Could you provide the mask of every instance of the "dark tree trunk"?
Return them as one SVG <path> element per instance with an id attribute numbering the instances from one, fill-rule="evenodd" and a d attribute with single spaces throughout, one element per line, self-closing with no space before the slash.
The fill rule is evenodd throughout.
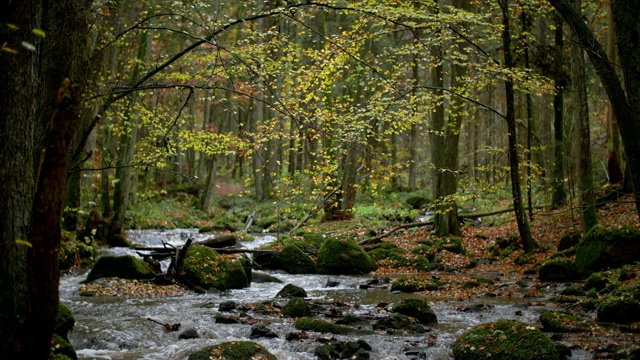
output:
<path id="1" fill-rule="evenodd" d="M 515 113 L 513 81 L 508 78 L 505 83 L 506 107 L 507 105 L 506 118 L 509 144 L 508 151 L 512 189 L 512 194 L 516 219 L 521 240 L 524 251 L 528 253 L 532 252 L 538 246 L 532 236 L 526 216 L 522 198 L 519 171 L 519 161 L 517 149 L 516 122 Z M 508 0 L 499 0 L 500 7 L 502 8 L 502 17 L 503 29 L 502 34 L 504 58 L 504 66 L 508 69 L 513 68 L 513 61 L 511 51 L 511 39 L 508 6 Z"/>
<path id="2" fill-rule="evenodd" d="M 574 123 L 577 140 L 574 144 L 577 172 L 578 197 L 580 209 L 582 229 L 585 234 L 597 223 L 597 216 L 595 206 L 594 182 L 592 172 L 588 105 L 585 64 L 583 54 L 583 50 L 581 46 L 574 42 L 571 47 L 571 82 L 573 91 L 574 103 Z M 575 8 L 581 9 L 581 0 L 573 0 Z"/>
<path id="3" fill-rule="evenodd" d="M 553 99 L 554 117 L 554 132 L 553 155 L 552 180 L 552 199 L 551 204 L 552 208 L 556 209 L 566 204 L 567 193 L 564 181 L 564 152 L 563 154 L 564 130 L 563 114 L 564 108 L 564 88 L 566 84 L 563 68 L 563 61 L 562 57 L 564 45 L 563 36 L 563 21 L 559 14 L 554 14 L 556 27 L 555 32 L 555 59 L 556 63 L 554 77 L 554 84 L 556 91 Z"/>
<path id="4" fill-rule="evenodd" d="M 0 171 L 2 216 L 0 228 L 0 309 L 0 359 L 48 359 L 50 355 L 51 341 L 58 304 L 59 271 L 57 255 L 61 237 L 61 220 L 67 173 L 73 151 L 78 147 L 85 124 L 80 123 L 80 93 L 84 87 L 86 64 L 86 38 L 90 1 L 71 0 L 54 2 L 34 1 L 25 3 L 16 1 L 4 2 L 0 8 L 3 23 L 10 22 L 18 25 L 19 31 L 11 31 L 3 25 L 0 31 L 1 42 L 16 50 L 16 54 L 3 52 L 0 58 L 0 109 L 0 134 L 3 140 L 0 150 L 0 160 L 3 165 Z M 30 31 L 35 28 L 46 29 L 48 37 L 40 39 Z M 29 51 L 19 45 L 23 40 L 36 46 L 34 51 Z"/>
<path id="5" fill-rule="evenodd" d="M 611 0 L 616 30 L 616 38 L 625 80 L 626 92 L 616 74 L 614 69 L 600 43 L 586 23 L 568 0 L 548 0 L 563 17 L 575 33 L 578 40 L 586 51 L 607 93 L 617 119 L 624 150 L 631 175 L 634 189 L 640 189 L 640 58 L 638 54 L 640 47 L 640 29 L 636 26 L 640 10 L 639 0 Z M 635 195 L 635 202 L 637 211 L 640 218 L 640 196 Z"/>

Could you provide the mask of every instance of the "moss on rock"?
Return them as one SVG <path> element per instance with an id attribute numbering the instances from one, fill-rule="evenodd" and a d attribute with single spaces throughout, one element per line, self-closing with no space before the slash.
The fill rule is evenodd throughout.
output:
<path id="1" fill-rule="evenodd" d="M 66 339 L 67 339 L 68 332 L 72 330 L 75 324 L 75 320 L 71 312 L 67 306 L 62 303 L 59 303 L 57 315 L 55 324 L 54 329 L 54 333 L 59 335 Z"/>
<path id="2" fill-rule="evenodd" d="M 242 288 L 248 286 L 249 281 L 244 269 L 242 261 L 233 260 L 228 257 L 220 255 L 212 249 L 202 245 L 193 245 L 188 249 L 183 261 L 180 273 L 185 281 L 186 285 L 191 287 L 196 286 L 205 289 L 214 288 L 221 291 L 232 289 Z"/>
<path id="3" fill-rule="evenodd" d="M 575 280 L 580 278 L 580 274 L 577 270 L 575 265 L 573 261 L 569 259 L 561 259 L 555 260 L 548 261 L 541 266 L 538 272 L 540 281 L 570 281 Z"/>
<path id="4" fill-rule="evenodd" d="M 381 242 L 375 246 L 367 252 L 372 258 L 378 262 L 384 262 L 388 265 L 395 268 L 407 266 L 408 262 L 406 258 L 406 251 L 388 242 Z"/>
<path id="5" fill-rule="evenodd" d="M 290 300 L 282 307 L 281 312 L 283 315 L 294 318 L 297 317 L 307 317 L 311 315 L 311 312 L 308 304 L 301 298 L 294 298 Z"/>
<path id="6" fill-rule="evenodd" d="M 276 357 L 260 345 L 251 341 L 231 341 L 207 347 L 189 354 L 188 360 L 209 360 L 213 359 L 228 360 L 264 359 L 265 360 L 277 360 Z"/>
<path id="7" fill-rule="evenodd" d="M 435 291 L 440 289 L 442 282 L 439 281 L 432 278 L 428 278 L 423 276 L 415 275 L 414 276 L 406 277 L 399 278 L 394 281 L 391 286 L 391 291 L 413 292 L 426 291 Z"/>
<path id="8" fill-rule="evenodd" d="M 74 348 L 67 339 L 58 334 L 54 333 L 52 339 L 51 350 L 54 355 L 54 359 L 65 359 L 65 357 L 71 359 L 76 360 L 77 358 L 76 352 Z"/>
<path id="9" fill-rule="evenodd" d="M 484 360 L 488 359 L 497 360 L 529 360 L 533 359 L 544 360 L 560 360 L 561 356 L 556 347 L 549 338 L 536 328 L 515 320 L 500 320 L 494 323 L 487 323 L 476 326 L 459 337 L 452 346 L 453 353 L 455 360 Z"/>
<path id="10" fill-rule="evenodd" d="M 583 319 L 580 318 L 567 312 L 561 312 L 545 311 L 540 315 L 539 319 L 543 327 L 544 331 L 560 333 L 570 333 L 588 331 L 590 328 L 589 324 Z"/>
<path id="11" fill-rule="evenodd" d="M 581 242 L 576 247 L 576 253 L 575 264 L 578 270 L 584 274 L 588 274 L 610 268 L 618 268 L 625 264 L 630 264 L 640 260 L 640 231 L 631 227 L 624 227 L 620 229 L 607 229 L 598 226 L 593 228 L 586 234 Z"/>
<path id="12" fill-rule="evenodd" d="M 323 333 L 341 334 L 358 333 L 357 329 L 354 329 L 347 326 L 341 325 L 336 324 L 319 319 L 308 317 L 304 317 L 296 320 L 294 324 L 295 328 L 299 330 L 307 331 L 311 331 Z"/>
<path id="13" fill-rule="evenodd" d="M 317 267 L 318 273 L 327 274 L 365 274 L 377 269 L 377 264 L 353 239 L 347 238 L 327 238 L 319 250 L 317 257 Z"/>
<path id="14" fill-rule="evenodd" d="M 286 244 L 280 251 L 273 255 L 270 268 L 275 268 L 283 270 L 291 274 L 311 274 L 316 272 L 316 266 L 312 259 L 297 246 L 293 244 Z"/>
<path id="15" fill-rule="evenodd" d="M 109 256 L 100 257 L 90 272 L 87 277 L 86 282 L 90 282 L 97 279 L 107 277 L 116 277 L 124 279 L 152 279 L 155 275 L 151 269 L 147 264 L 131 255 L 117 256 Z"/>
<path id="16" fill-rule="evenodd" d="M 393 306 L 392 311 L 398 313 L 415 318 L 422 324 L 437 323 L 437 319 L 436 315 L 426 301 L 419 299 L 403 299 L 400 303 Z"/>

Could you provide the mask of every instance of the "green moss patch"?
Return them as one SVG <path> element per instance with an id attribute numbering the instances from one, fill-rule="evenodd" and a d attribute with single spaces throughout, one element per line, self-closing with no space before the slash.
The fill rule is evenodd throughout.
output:
<path id="1" fill-rule="evenodd" d="M 317 257 L 317 269 L 318 273 L 327 274 L 365 274 L 377 269 L 377 264 L 353 239 L 347 238 L 327 238 L 319 250 Z"/>
<path id="2" fill-rule="evenodd" d="M 333 323 L 318 319 L 309 317 L 299 318 L 299 319 L 295 321 L 294 325 L 296 329 L 306 331 L 311 331 L 323 333 L 340 334 L 345 334 L 354 333 L 358 330 L 342 325 L 338 325 Z"/>
<path id="3" fill-rule="evenodd" d="M 221 291 L 246 287 L 249 282 L 241 261 L 236 261 L 220 255 L 213 250 L 205 246 L 199 245 L 192 245 L 188 250 L 185 256 L 180 272 L 187 286 L 191 287 L 196 286 L 205 289 L 214 288 Z"/>
<path id="4" fill-rule="evenodd" d="M 299 317 L 307 317 L 311 315 L 311 312 L 308 304 L 301 298 L 294 298 L 290 300 L 282 307 L 281 312 L 283 315 L 294 318 Z"/>
<path id="5" fill-rule="evenodd" d="M 413 292 L 426 291 L 434 291 L 439 290 L 443 283 L 435 279 L 422 276 L 418 275 L 414 275 L 414 276 L 399 278 L 394 281 L 391 286 L 391 291 Z"/>
<path id="6" fill-rule="evenodd" d="M 254 359 L 277 360 L 275 356 L 258 344 L 251 341 L 231 341 L 212 346 L 210 346 L 192 353 L 188 358 L 190 360 L 240 360 Z"/>
<path id="7" fill-rule="evenodd" d="M 602 227 L 594 227 L 585 235 L 583 239 L 576 247 L 576 254 L 575 263 L 578 270 L 582 273 L 586 274 L 611 268 L 618 268 L 625 264 L 630 264 L 640 260 L 640 231 L 634 228 L 628 227 L 624 227 L 620 229 L 606 229 Z"/>
<path id="8" fill-rule="evenodd" d="M 437 323 L 437 318 L 435 314 L 431 308 L 426 301 L 419 299 L 403 299 L 400 303 L 393 306 L 392 311 L 408 316 L 412 317 L 419 321 L 422 324 Z"/>
<path id="9" fill-rule="evenodd" d="M 458 360 L 484 360 L 488 359 L 497 360 L 529 360 L 533 359 L 544 360 L 557 360 L 562 359 L 555 345 L 540 330 L 518 321 L 510 320 L 500 320 L 494 323 L 488 323 L 479 325 L 466 332 L 455 341 L 452 347 L 454 358 Z"/>
<path id="10" fill-rule="evenodd" d="M 589 331 L 590 327 L 587 321 L 567 312 L 558 312 L 546 311 L 541 314 L 539 319 L 543 327 L 544 331 L 560 333 L 568 333 Z"/>
<path id="11" fill-rule="evenodd" d="M 87 277 L 86 282 L 90 282 L 97 279 L 107 277 L 116 277 L 124 279 L 152 279 L 155 275 L 146 263 L 130 255 L 126 255 L 124 256 L 106 256 L 100 257 L 90 272 Z"/>
<path id="12" fill-rule="evenodd" d="M 569 281 L 576 280 L 580 278 L 580 274 L 577 269 L 573 261 L 569 259 L 561 259 L 559 260 L 553 260 L 545 262 L 540 268 L 538 272 L 541 281 Z"/>

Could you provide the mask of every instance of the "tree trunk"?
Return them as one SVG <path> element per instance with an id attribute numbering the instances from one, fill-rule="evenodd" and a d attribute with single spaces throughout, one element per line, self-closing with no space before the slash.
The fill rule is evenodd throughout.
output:
<path id="1" fill-rule="evenodd" d="M 123 230 L 126 214 L 129 204 L 131 192 L 132 176 L 132 166 L 131 162 L 135 152 L 135 146 L 140 118 L 139 114 L 133 109 L 139 98 L 135 92 L 130 95 L 130 102 L 126 109 L 123 117 L 129 121 L 131 128 L 123 133 L 120 138 L 118 148 L 118 154 L 116 174 L 115 176 L 117 180 L 115 187 L 113 198 L 113 208 L 114 214 L 109 226 L 109 232 L 108 237 L 121 234 Z M 152 36 L 145 32 L 140 35 L 140 42 L 137 57 L 137 62 L 132 74 L 130 84 L 134 84 L 138 80 L 138 76 L 140 72 L 140 63 L 145 63 L 148 57 Z"/>
<path id="2" fill-rule="evenodd" d="M 83 128 L 80 122 L 80 92 L 84 89 L 86 77 L 86 25 L 89 21 L 90 1 L 60 1 L 53 3 L 39 1 L 25 2 L 3 2 L 0 11 L 4 19 L 17 25 L 19 30 L 14 31 L 5 26 L 0 29 L 3 46 L 14 49 L 16 53 L 3 52 L 0 58 L 0 69 L 9 70 L 0 72 L 0 135 L 3 139 L 0 149 L 0 181 L 3 185 L 0 191 L 0 199 L 3 211 L 0 224 L 0 309 L 0 359 L 49 359 L 52 334 L 58 303 L 59 272 L 57 255 L 61 237 L 61 220 L 67 173 L 73 151 Z M 48 37 L 42 39 L 31 32 L 35 28 L 46 29 Z M 35 51 L 28 51 L 20 45 L 22 41 L 35 45 Z"/>
<path id="3" fill-rule="evenodd" d="M 637 26 L 638 13 L 640 8 L 637 0 L 611 0 L 616 30 L 616 38 L 625 80 L 626 94 L 618 77 L 604 50 L 591 30 L 576 10 L 568 0 L 548 0 L 563 17 L 577 35 L 577 39 L 586 51 L 607 93 L 617 119 L 624 150 L 631 175 L 634 189 L 640 189 L 640 114 L 640 70 L 640 60 L 637 56 L 637 50 L 640 46 L 640 31 Z M 640 219 L 640 196 L 635 196 L 636 209 Z"/>
<path id="4" fill-rule="evenodd" d="M 582 47 L 580 47 L 575 38 L 571 48 L 571 81 L 574 98 L 574 120 L 576 137 L 579 141 L 574 142 L 574 157 L 577 161 L 577 176 L 578 198 L 581 216 L 582 231 L 586 234 L 597 222 L 597 218 L 595 204 L 594 185 L 591 162 L 590 134 L 589 125 L 589 117 L 587 99 L 586 74 Z M 572 0 L 576 9 L 581 9 L 581 0 Z"/>
<path id="5" fill-rule="evenodd" d="M 509 144 L 508 149 L 514 211 L 522 245 L 525 252 L 530 253 L 538 246 L 532 236 L 522 200 L 519 172 L 519 161 L 517 149 L 516 122 L 515 113 L 513 81 L 509 78 L 505 81 L 506 113 L 506 118 Z M 511 49 L 511 39 L 509 17 L 509 0 L 497 0 L 502 10 L 502 19 L 503 29 L 502 34 L 504 58 L 504 65 L 507 69 L 511 69 L 514 65 L 513 64 Z"/>
<path id="6" fill-rule="evenodd" d="M 438 173 L 444 166 L 444 153 L 445 149 L 444 140 L 444 94 L 443 89 L 444 85 L 442 57 L 442 44 L 434 46 L 432 60 L 436 64 L 431 68 L 433 69 L 431 75 L 435 97 L 438 101 L 433 110 L 432 117 L 432 129 L 430 138 L 431 142 L 431 162 L 432 168 L 431 179 L 432 195 L 435 200 L 438 196 L 437 184 L 438 182 Z M 439 36 L 440 30 L 437 30 L 435 36 Z M 436 5 L 439 2 L 435 0 Z"/>
<path id="7" fill-rule="evenodd" d="M 566 204 L 567 194 L 564 178 L 565 177 L 564 164 L 565 157 L 563 152 L 564 132 L 563 112 L 564 110 L 564 88 L 566 84 L 564 73 L 561 69 L 563 69 L 563 50 L 564 46 L 563 35 L 563 23 L 562 19 L 559 15 L 554 14 L 556 28 L 554 33 L 556 53 L 555 53 L 556 69 L 554 83 L 556 93 L 553 98 L 554 118 L 554 132 L 553 155 L 552 180 L 552 193 L 551 208 L 556 209 Z"/>
<path id="8" fill-rule="evenodd" d="M 611 143 L 611 150 L 608 159 L 607 169 L 609 184 L 615 184 L 621 182 L 623 179 L 623 174 L 621 169 L 620 156 L 620 137 L 617 122 L 611 102 L 608 103 L 608 115 L 609 135 Z M 613 12 L 610 3 L 608 7 L 607 26 L 607 54 L 611 62 L 615 63 L 616 59 L 615 42 L 616 42 L 615 27 L 613 16 Z"/>

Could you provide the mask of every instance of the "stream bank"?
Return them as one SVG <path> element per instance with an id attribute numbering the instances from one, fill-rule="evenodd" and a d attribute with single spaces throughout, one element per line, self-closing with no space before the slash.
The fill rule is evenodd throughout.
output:
<path id="1" fill-rule="evenodd" d="M 420 334 L 398 331 L 351 335 L 335 335 L 337 339 L 347 341 L 365 340 L 371 346 L 370 359 L 451 359 L 450 348 L 456 337 L 475 325 L 500 319 L 513 319 L 535 325 L 541 312 L 549 309 L 548 298 L 567 286 L 560 284 L 550 284 L 543 288 L 537 288 L 535 296 L 525 297 L 536 283 L 532 277 L 526 284 L 516 285 L 507 274 L 484 274 L 496 279 L 495 290 L 478 297 L 431 297 L 424 294 L 392 293 L 387 286 L 364 286 L 373 276 L 294 275 L 276 271 L 265 272 L 279 279 L 280 283 L 255 281 L 247 288 L 201 294 L 179 292 L 173 296 L 137 296 L 125 293 L 114 296 L 83 296 L 78 292 L 87 273 L 65 276 L 61 283 L 61 300 L 72 310 L 77 324 L 68 337 L 76 349 L 80 359 L 186 359 L 190 353 L 203 347 L 227 341 L 250 339 L 252 325 L 263 322 L 277 337 L 251 339 L 267 349 L 281 360 L 314 359 L 313 351 L 323 340 L 332 339 L 334 335 L 310 332 L 295 340 L 287 340 L 288 334 L 301 332 L 294 328 L 294 319 L 281 316 L 277 309 L 287 302 L 283 299 L 276 299 L 276 294 L 287 284 L 293 284 L 307 290 L 307 301 L 318 309 L 315 315 L 331 320 L 347 315 L 370 319 L 378 319 L 389 315 L 389 304 L 395 304 L 407 298 L 421 298 L 429 302 L 437 316 L 438 324 L 429 324 L 427 331 Z M 134 243 L 152 246 L 160 245 L 163 241 L 178 246 L 191 236 L 196 240 L 203 236 L 192 229 L 165 231 L 136 231 L 126 234 Z M 256 247 L 274 239 L 267 234 L 241 246 Z M 572 359 L 593 359 L 589 351 L 574 349 Z M 180 323 L 180 331 L 165 331 L 164 327 L 147 319 L 169 324 Z M 180 339 L 181 331 L 194 329 L 200 338 Z M 106 253 L 119 255 L 135 253 L 127 248 L 111 248 Z M 220 305 L 230 302 L 236 303 L 236 309 L 229 312 L 220 310 Z M 221 321 L 225 316 L 239 320 L 234 323 Z M 514 292 L 514 296 L 505 296 L 509 291 Z M 277 311 L 269 311 L 269 306 L 275 307 Z M 441 274 L 440 276 L 457 276 L 454 274 Z"/>

